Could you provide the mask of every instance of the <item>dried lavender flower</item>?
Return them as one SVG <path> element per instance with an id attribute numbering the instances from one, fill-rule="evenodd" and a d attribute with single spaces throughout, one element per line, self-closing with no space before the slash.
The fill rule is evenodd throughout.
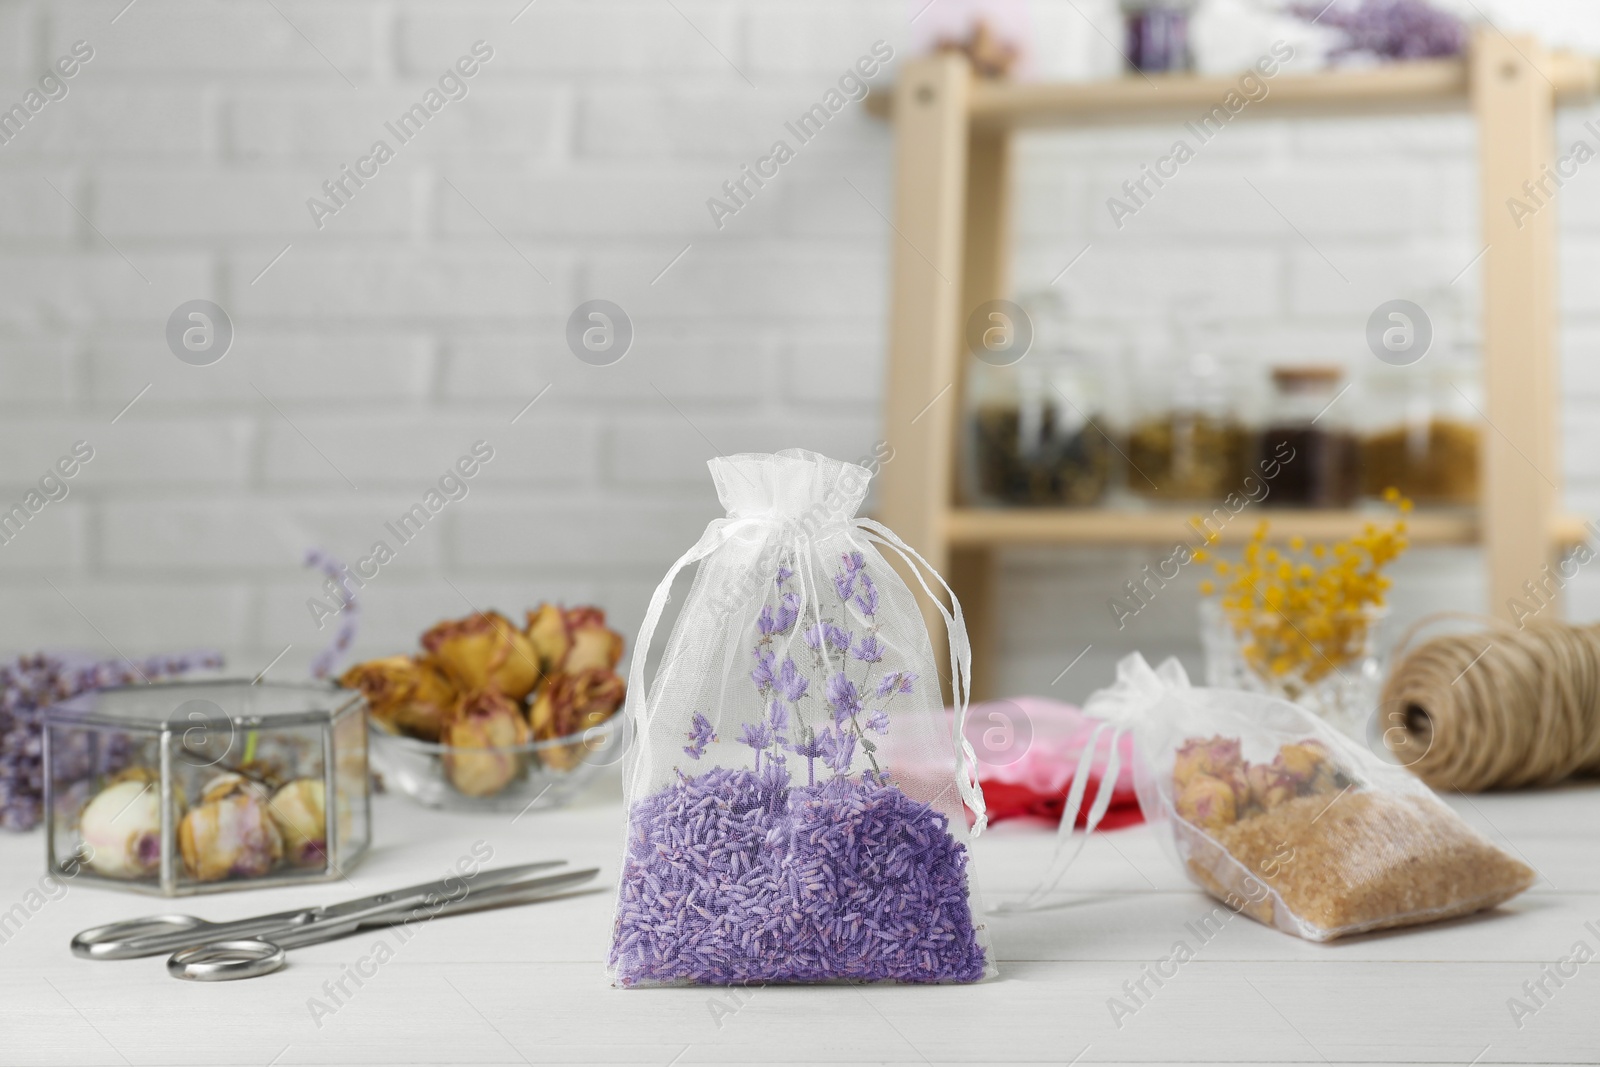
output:
<path id="1" fill-rule="evenodd" d="M 311 676 L 318 678 L 329 677 L 347 654 L 359 630 L 360 611 L 355 592 L 350 587 L 348 568 L 340 560 L 320 549 L 312 548 L 306 554 L 304 566 L 317 568 L 327 579 L 325 585 L 338 593 L 336 599 L 340 602 L 339 623 L 332 641 L 313 660 L 310 667 Z"/>
<path id="2" fill-rule="evenodd" d="M 182 676 L 192 671 L 221 668 L 223 661 L 219 652 L 204 650 L 152 656 L 142 660 L 95 660 L 78 653 L 48 654 L 36 653 L 0 667 L 0 828 L 26 832 L 41 820 L 44 779 L 42 725 L 45 708 L 84 691 Z M 85 779 L 92 773 L 109 773 L 122 769 L 128 757 L 126 735 L 103 745 L 92 765 L 87 735 L 68 738 L 66 750 L 55 753 L 61 779 Z"/>
<path id="3" fill-rule="evenodd" d="M 744 983 L 754 981 L 976 981 L 986 970 L 972 919 L 964 846 L 951 834 L 946 816 L 904 794 L 873 756 L 878 746 L 866 735 L 888 733 L 890 714 L 881 707 L 861 721 L 863 691 L 873 689 L 872 669 L 890 653 L 871 622 L 859 639 L 817 612 L 799 636 L 816 653 L 812 673 L 770 649 L 774 633 L 797 625 L 800 597 L 780 591 L 794 570 L 781 564 L 774 581 L 779 603 L 764 605 L 756 621 L 753 720 L 741 724 L 738 741 L 753 751 L 753 769 L 716 766 L 695 777 L 678 770 L 675 782 L 633 804 L 611 958 L 620 985 L 648 982 Z M 841 619 L 852 604 L 869 618 L 878 610 L 878 595 L 861 552 L 850 552 L 831 581 Z M 697 761 L 714 738 L 707 716 L 695 712 L 684 753 Z M 896 669 L 875 682 L 879 698 L 911 692 L 917 674 Z M 801 703 L 816 680 L 833 725 L 808 724 Z M 793 783 L 783 749 L 807 760 L 806 785 Z M 833 776 L 818 784 L 815 764 L 820 758 Z M 872 769 L 850 775 L 859 751 Z M 859 683 L 847 672 L 867 663 Z"/>
<path id="4" fill-rule="evenodd" d="M 819 786 L 783 788 L 770 777 L 720 766 L 696 777 L 684 777 L 634 806 L 610 959 L 619 984 L 691 982 L 709 984 L 836 981 L 973 982 L 984 976 L 985 958 L 973 925 L 968 895 L 966 849 L 950 834 L 945 816 L 868 773 L 858 780 L 838 776 Z"/>
<path id="5" fill-rule="evenodd" d="M 703 713 L 694 713 L 691 730 L 689 734 L 691 744 L 684 747 L 684 753 L 697 760 L 701 758 L 707 746 L 718 739 L 708 718 Z"/>
<path id="6" fill-rule="evenodd" d="M 1289 9 L 1295 16 L 1345 32 L 1346 42 L 1330 54 L 1333 59 L 1354 53 L 1368 53 L 1382 58 L 1403 60 L 1450 57 L 1464 53 L 1468 42 L 1467 26 L 1461 19 L 1422 0 L 1360 0 L 1354 7 L 1346 8 L 1321 0 L 1293 3 Z"/>
<path id="7" fill-rule="evenodd" d="M 792 658 L 786 656 L 777 678 L 777 687 L 789 702 L 796 703 L 807 694 L 809 686 L 809 680 L 801 674 Z"/>

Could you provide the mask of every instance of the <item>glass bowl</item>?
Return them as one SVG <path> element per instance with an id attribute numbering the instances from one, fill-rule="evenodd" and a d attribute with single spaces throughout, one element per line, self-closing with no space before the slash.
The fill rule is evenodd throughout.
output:
<path id="1" fill-rule="evenodd" d="M 626 750 L 626 730 L 621 712 L 605 722 L 570 736 L 506 747 L 465 748 L 421 740 L 397 733 L 375 718 L 368 717 L 370 759 L 374 769 L 382 775 L 385 786 L 396 790 L 425 806 L 443 810 L 489 812 L 515 812 L 563 806 L 592 782 L 602 769 L 619 761 Z"/>

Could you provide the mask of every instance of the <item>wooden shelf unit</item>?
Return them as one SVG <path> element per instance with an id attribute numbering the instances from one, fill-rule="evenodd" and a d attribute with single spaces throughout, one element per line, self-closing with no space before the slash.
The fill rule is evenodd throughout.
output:
<path id="1" fill-rule="evenodd" d="M 949 577 L 967 612 L 973 644 L 975 695 L 987 695 L 994 648 L 992 592 L 995 549 L 1008 545 L 1168 545 L 1181 539 L 1190 512 L 1041 509 L 978 509 L 959 506 L 955 477 L 965 365 L 964 323 L 979 304 L 1009 295 L 1011 139 L 1016 128 L 1106 125 L 1198 118 L 1237 86 L 1237 79 L 1179 76 L 1128 77 L 1100 83 L 1023 84 L 978 80 L 962 56 L 943 53 L 906 62 L 892 95 L 873 95 L 867 105 L 894 122 L 896 180 L 885 433 L 896 454 L 880 473 L 880 516 Z M 1361 71 L 1278 76 L 1242 118 L 1471 112 L 1478 126 L 1483 287 L 1482 349 L 1489 429 L 1483 435 L 1483 491 L 1476 513 L 1419 513 L 1410 519 L 1413 540 L 1421 544 L 1485 546 L 1492 611 L 1509 616 L 1506 604 L 1553 559 L 1554 547 L 1586 539 L 1582 521 L 1558 515 L 1558 413 L 1555 388 L 1555 207 L 1514 221 L 1505 204 L 1553 158 L 1553 117 L 1557 103 L 1591 97 L 1600 87 L 1600 68 L 1592 59 L 1545 50 L 1535 39 L 1481 30 L 1464 59 L 1397 64 Z M 1337 538 L 1359 530 L 1371 517 L 1364 512 L 1271 511 L 1274 537 Z M 1248 537 L 1257 515 L 1226 527 L 1225 543 Z"/>

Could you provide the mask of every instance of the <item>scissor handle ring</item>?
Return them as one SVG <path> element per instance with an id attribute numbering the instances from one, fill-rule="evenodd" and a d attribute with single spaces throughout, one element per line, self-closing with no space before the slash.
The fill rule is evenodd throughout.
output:
<path id="1" fill-rule="evenodd" d="M 71 950 L 77 956 L 90 959 L 122 959 L 138 957 L 148 951 L 142 943 L 181 933 L 205 925 L 202 920 L 189 915 L 171 914 L 151 916 L 116 922 L 84 930 L 71 940 Z"/>
<path id="2" fill-rule="evenodd" d="M 223 981 L 256 977 L 271 973 L 286 965 L 286 952 L 279 946 L 259 939 L 242 939 L 217 942 L 185 949 L 173 954 L 166 963 L 170 975 L 181 979 L 199 981 Z"/>

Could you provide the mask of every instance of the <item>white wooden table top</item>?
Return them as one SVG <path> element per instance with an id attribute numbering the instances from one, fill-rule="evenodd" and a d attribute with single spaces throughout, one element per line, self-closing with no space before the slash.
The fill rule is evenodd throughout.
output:
<path id="1" fill-rule="evenodd" d="M 1452 799 L 1465 818 L 1541 871 L 1539 884 L 1495 913 L 1442 925 L 1324 945 L 1309 944 L 1241 918 L 1232 921 L 1118 1027 L 1107 1004 L 1215 905 L 1185 882 L 1144 827 L 1096 837 L 1074 869 L 1069 904 L 1048 912 L 989 918 L 1001 966 L 998 980 L 967 987 L 774 987 L 737 995 L 713 989 L 615 990 L 603 975 L 611 892 L 421 924 L 404 945 L 388 930 L 294 951 L 284 972 L 254 980 L 204 985 L 169 979 L 160 959 L 92 963 L 71 956 L 67 940 L 80 928 L 137 915 L 182 910 L 221 920 L 396 887 L 440 874 L 484 840 L 499 864 L 558 856 L 615 875 L 621 840 L 621 803 L 609 782 L 572 809 L 520 817 L 468 817 L 423 811 L 394 796 L 377 799 L 375 848 L 346 885 L 230 894 L 170 902 L 75 884 L 33 913 L 0 944 L 0 1064 L 19 1064 L 614 1064 L 1267 1063 L 1600 1063 L 1600 959 L 1580 966 L 1519 1029 L 1506 1003 L 1581 940 L 1600 953 L 1600 787 Z M 1031 886 L 1051 844 L 1046 832 L 1005 824 L 975 845 L 978 880 L 990 904 Z M 42 840 L 36 833 L 0 836 L 0 912 L 21 901 L 42 873 Z M 335 1006 L 323 989 L 383 939 L 394 951 L 332 1014 L 312 1015 L 312 997 Z"/>

